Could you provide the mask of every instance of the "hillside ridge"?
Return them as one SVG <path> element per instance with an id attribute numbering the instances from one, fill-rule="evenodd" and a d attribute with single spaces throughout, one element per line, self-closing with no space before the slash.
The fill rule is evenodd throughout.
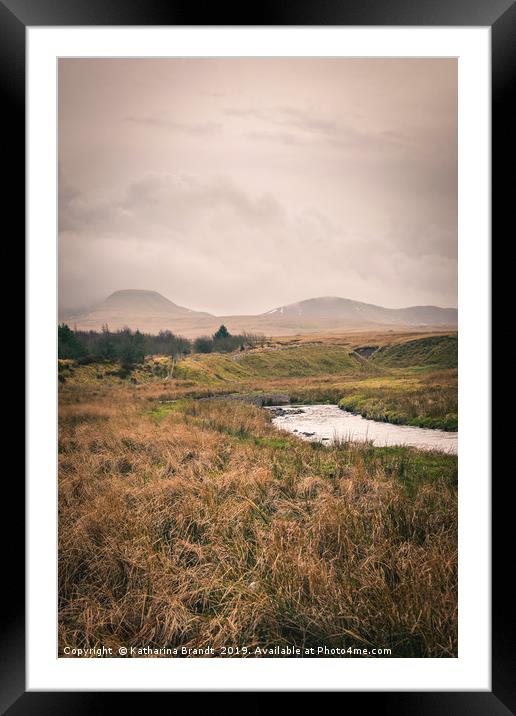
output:
<path id="1" fill-rule="evenodd" d="M 122 289 L 114 292 L 102 301 L 82 311 L 61 315 L 59 319 L 85 330 L 97 330 L 107 324 L 111 329 L 130 328 L 150 332 L 166 330 L 189 337 L 212 334 L 223 322 L 232 333 L 251 332 L 274 336 L 342 330 L 363 330 L 382 326 L 387 328 L 394 327 L 420 328 L 453 327 L 457 325 L 457 309 L 432 306 L 415 306 L 397 309 L 387 308 L 346 298 L 330 296 L 314 298 L 278 307 L 257 315 L 227 315 L 219 316 L 178 305 L 156 291 L 140 289 Z"/>

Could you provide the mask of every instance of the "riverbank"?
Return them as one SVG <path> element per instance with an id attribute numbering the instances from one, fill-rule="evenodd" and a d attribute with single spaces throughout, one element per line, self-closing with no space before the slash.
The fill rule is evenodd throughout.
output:
<path id="1" fill-rule="evenodd" d="M 135 366 L 128 376 L 120 377 L 119 367 L 114 363 L 78 365 L 71 361 L 60 361 L 59 379 L 66 391 L 82 393 L 98 390 L 100 386 L 126 388 L 130 385 L 154 394 L 157 400 L 174 400 L 178 398 L 199 398 L 227 397 L 263 405 L 286 402 L 311 404 L 324 403 L 339 404 L 343 409 L 376 421 L 451 431 L 458 430 L 457 385 L 456 353 L 457 345 L 456 335 L 413 339 L 378 348 L 365 359 L 355 338 L 336 343 L 295 341 L 243 353 L 198 355 L 190 356 L 175 364 L 165 357 L 150 357 L 144 364 Z"/>
<path id="2" fill-rule="evenodd" d="M 456 455 L 458 444 L 458 433 L 404 425 L 395 425 L 366 419 L 361 416 L 345 411 L 334 405 L 315 405 L 298 406 L 269 408 L 274 425 L 280 430 L 287 431 L 303 439 L 321 442 L 326 445 L 338 442 L 369 442 L 376 446 L 408 446 L 422 450 L 439 451 Z"/>
<path id="3" fill-rule="evenodd" d="M 343 387 L 343 394 L 338 403 L 340 408 L 368 419 L 387 423 L 456 432 L 458 428 L 457 383 L 457 371 L 452 369 L 432 372 L 400 378 L 392 377 L 381 380 L 375 379 L 351 383 Z"/>

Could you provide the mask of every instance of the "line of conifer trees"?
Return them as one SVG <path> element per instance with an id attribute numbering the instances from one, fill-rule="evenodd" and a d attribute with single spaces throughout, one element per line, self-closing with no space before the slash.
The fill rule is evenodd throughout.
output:
<path id="1" fill-rule="evenodd" d="M 101 331 L 72 330 L 67 324 L 63 323 L 58 326 L 58 358 L 63 359 L 74 359 L 84 363 L 100 360 L 118 360 L 124 365 L 130 365 L 142 362 L 147 355 L 168 355 L 177 359 L 192 353 L 230 352 L 256 346 L 264 341 L 264 337 L 248 334 L 231 335 L 223 324 L 212 336 L 202 336 L 193 341 L 177 335 L 167 330 L 154 334 L 143 333 L 138 330 L 134 331 L 128 328 L 112 331 L 105 325 Z"/>

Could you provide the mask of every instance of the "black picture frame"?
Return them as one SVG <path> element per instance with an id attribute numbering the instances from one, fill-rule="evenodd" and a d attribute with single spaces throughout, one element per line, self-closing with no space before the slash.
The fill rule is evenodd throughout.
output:
<path id="1" fill-rule="evenodd" d="M 215 4 L 165 0 L 0 0 L 0 81 L 4 126 L 4 165 L 10 172 L 4 214 L 18 247 L 23 247 L 25 204 L 25 46 L 26 28 L 35 26 L 128 25 L 251 25 L 482 26 L 492 28 L 492 232 L 501 242 L 502 230 L 509 225 L 508 214 L 512 207 L 513 181 L 506 182 L 504 178 L 514 163 L 513 120 L 509 109 L 510 87 L 516 68 L 516 5 L 513 0 L 355 0 L 303 2 L 261 3 L 236 9 Z M 492 480 L 493 527 L 492 656 L 492 692 L 344 692 L 345 708 L 355 700 L 360 707 L 378 708 L 380 712 L 402 714 L 457 714 L 501 716 L 515 712 L 514 661 L 510 628 L 514 597 L 507 585 L 507 545 L 511 544 L 512 503 L 505 498 L 506 483 Z M 12 520 L 10 544 L 4 551 L 4 574 L 9 577 L 3 588 L 12 607 L 3 610 L 0 682 L 0 709 L 11 716 L 23 714 L 97 713 L 120 705 L 121 694 L 86 692 L 25 692 L 24 532 L 24 487 L 20 475 L 9 474 L 12 491 L 8 511 Z M 492 296 L 493 306 L 501 305 L 503 288 L 499 286 Z M 132 711 L 147 696 L 131 693 Z M 501 444 L 504 439 L 502 427 L 492 445 Z"/>

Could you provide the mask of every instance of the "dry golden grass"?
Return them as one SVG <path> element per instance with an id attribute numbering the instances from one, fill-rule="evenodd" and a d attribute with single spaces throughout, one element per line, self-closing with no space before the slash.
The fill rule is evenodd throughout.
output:
<path id="1" fill-rule="evenodd" d="M 445 335 L 457 335 L 457 331 L 448 329 L 440 330 L 423 330 L 415 328 L 402 330 L 390 329 L 342 331 L 338 330 L 327 332 L 318 331 L 317 333 L 280 336 L 273 336 L 267 339 L 267 346 L 287 346 L 313 344 L 336 345 L 344 345 L 354 349 L 366 345 L 386 346 L 405 342 L 409 340 Z"/>
<path id="2" fill-rule="evenodd" d="M 158 402 L 165 389 L 159 384 L 61 389 L 59 456 L 59 653 L 66 647 L 130 646 L 173 647 L 271 646 L 389 647 L 393 657 L 448 657 L 457 655 L 456 592 L 456 461 L 452 456 L 424 456 L 408 449 L 376 450 L 367 445 L 322 447 L 277 432 L 262 410 L 242 403 L 181 401 L 167 405 Z M 168 398 L 182 397 L 169 382 Z"/>

